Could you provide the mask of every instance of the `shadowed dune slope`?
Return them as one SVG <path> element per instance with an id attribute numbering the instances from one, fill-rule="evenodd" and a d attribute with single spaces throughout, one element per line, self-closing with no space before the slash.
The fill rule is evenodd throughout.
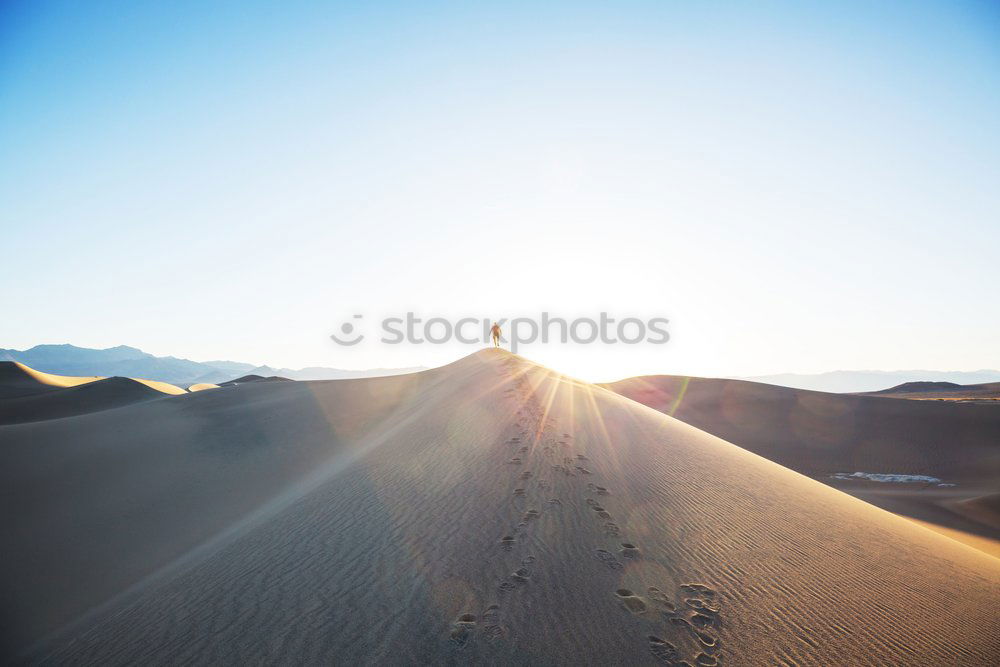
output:
<path id="1" fill-rule="evenodd" d="M 17 362 L 0 362 L 0 425 L 56 419 L 115 408 L 133 403 L 187 393 L 176 386 L 161 382 L 120 377 L 103 378 L 99 377 L 69 377 L 40 372 Z"/>
<path id="2" fill-rule="evenodd" d="M 246 663 L 479 664 L 816 664 L 990 664 L 1000 653 L 1000 562 L 613 393 L 576 381 L 499 351 L 485 351 L 442 368 L 406 376 L 331 382 L 255 383 L 57 421 L 0 427 L 0 485 L 10 546 L 3 566 L 5 627 L 10 648 L 54 664 Z"/>
<path id="3" fill-rule="evenodd" d="M 58 390 L 6 399 L 0 399 L 0 425 L 57 419 L 121 407 L 129 404 L 161 398 L 165 398 L 165 394 L 141 382 L 127 378 L 114 377 L 102 379 Z"/>
<path id="4" fill-rule="evenodd" d="M 629 379 L 603 386 L 801 473 L 806 474 L 882 508 L 942 528 L 942 533 L 995 554 L 1000 550 L 1000 514 L 965 511 L 962 502 L 1000 489 L 1000 406 L 965 403 L 902 400 L 893 398 L 808 391 L 745 381 L 673 376 L 649 376 Z M 931 476 L 942 480 L 946 488 L 933 483 L 882 483 L 859 479 L 832 479 L 831 474 L 856 472 Z"/>
<path id="5" fill-rule="evenodd" d="M 904 401 L 879 397 L 825 393 L 736 380 L 672 376 L 649 376 L 628 379 L 602 386 L 804 474 L 821 477 L 841 472 L 899 473 L 940 477 L 947 482 L 994 483 L 1000 479 L 1000 410 L 988 405 Z"/>
<path id="6" fill-rule="evenodd" d="M 229 381 L 218 383 L 218 386 L 230 386 L 249 383 L 262 382 L 290 382 L 293 381 L 285 377 L 275 376 L 267 376 L 269 377 L 253 374 L 249 374 Z"/>
<path id="7" fill-rule="evenodd" d="M 864 395 L 926 400 L 991 400 L 1000 399 L 1000 382 L 964 385 L 947 382 L 909 382 L 884 390 L 860 394 Z"/>
<path id="8" fill-rule="evenodd" d="M 32 395 L 44 393 L 62 388 L 71 387 L 103 379 L 99 377 L 75 377 L 55 375 L 34 370 L 18 362 L 8 361 L 0 361 L 0 399 Z"/>

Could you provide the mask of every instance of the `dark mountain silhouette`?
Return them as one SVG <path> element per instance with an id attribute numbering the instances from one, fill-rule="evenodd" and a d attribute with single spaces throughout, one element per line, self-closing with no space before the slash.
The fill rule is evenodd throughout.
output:
<path id="1" fill-rule="evenodd" d="M 0 361 L 16 361 L 42 372 L 70 376 L 137 377 L 165 382 L 185 387 L 197 383 L 222 384 L 236 377 L 253 374 L 264 377 L 277 376 L 295 380 L 328 380 L 395 375 L 421 370 L 421 367 L 390 369 L 352 370 L 318 367 L 311 367 L 298 370 L 255 365 L 250 363 L 230 361 L 216 361 L 200 362 L 172 357 L 158 357 L 133 347 L 121 346 L 104 349 L 85 348 L 67 344 L 44 344 L 24 350 L 0 349 Z"/>
<path id="2" fill-rule="evenodd" d="M 838 393 L 852 393 L 873 392 L 911 382 L 950 382 L 964 385 L 1000 382 L 1000 371 L 988 369 L 973 371 L 947 371 L 913 370 L 886 371 L 874 370 L 842 370 L 816 374 L 801 374 L 789 373 L 733 378 L 799 389 Z"/>
<path id="3" fill-rule="evenodd" d="M 272 376 L 266 377 L 254 374 L 249 374 L 226 382 L 220 383 L 220 386 L 231 386 L 240 384 L 262 382 L 286 382 L 293 381 L 288 378 L 277 376 Z"/>

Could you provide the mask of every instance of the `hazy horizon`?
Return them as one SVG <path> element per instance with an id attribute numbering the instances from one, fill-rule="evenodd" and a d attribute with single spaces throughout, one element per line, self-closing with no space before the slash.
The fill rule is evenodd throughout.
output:
<path id="1" fill-rule="evenodd" d="M 813 373 L 776 372 L 753 375 L 722 374 L 708 377 L 751 380 L 792 387 L 822 391 L 845 392 L 871 391 L 889 388 L 893 384 L 915 381 L 947 381 L 965 384 L 1000 381 L 1000 370 L 983 367 L 965 370 L 916 368 L 902 369 L 835 369 Z M 195 359 L 173 354 L 154 354 L 154 358 L 172 358 L 206 364 L 234 363 L 252 365 L 254 369 L 267 368 L 277 371 L 301 371 L 310 368 L 322 368 L 348 372 L 391 370 L 410 372 L 429 369 L 437 366 L 418 364 L 403 367 L 373 366 L 362 368 L 348 368 L 325 366 L 320 364 L 298 367 L 240 359 Z M 609 376 L 605 377 L 580 377 L 589 382 L 606 383 L 625 379 L 629 376 Z M 438 364 L 446 365 L 486 348 L 470 346 L 467 352 Z M 832 377 L 830 386 L 817 385 L 816 381 L 822 380 L 826 376 L 835 376 L 843 374 L 848 377 L 836 383 Z M 147 354 L 153 353 L 132 345 L 122 344 L 100 349 L 104 351 L 122 347 L 128 347 Z M 41 343 L 37 346 L 70 346 L 79 349 L 92 350 L 97 348 L 85 348 L 68 343 Z M 975 379 L 956 376 L 978 374 L 999 376 Z M 48 372 L 62 373 L 60 369 L 38 368 L 27 362 L 29 367 Z M 865 375 L 886 375 L 885 382 L 879 382 Z M 640 373 L 636 375 L 686 375 L 682 373 Z M 150 379 L 172 381 L 166 378 L 150 376 Z M 36 347 L 30 346 L 17 351 L 25 352 Z M 0 351 L 17 349 L 0 347 Z M 242 373 L 251 371 L 234 372 L 234 377 Z"/>

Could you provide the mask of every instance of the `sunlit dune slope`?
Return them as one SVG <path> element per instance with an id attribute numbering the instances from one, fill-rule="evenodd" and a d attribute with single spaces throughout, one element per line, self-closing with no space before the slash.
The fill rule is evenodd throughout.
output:
<path id="1" fill-rule="evenodd" d="M 0 425 L 57 419 L 121 407 L 139 402 L 157 399 L 165 397 L 164 393 L 148 386 L 144 383 L 127 378 L 114 377 L 102 379 L 54 391 L 0 400 Z"/>
<path id="2" fill-rule="evenodd" d="M 168 395 L 179 395 L 187 392 L 175 386 L 161 382 L 119 377 L 104 378 L 98 377 L 72 377 L 43 373 L 16 362 L 0 362 L 0 425 L 56 419 L 115 408 Z"/>
<path id="3" fill-rule="evenodd" d="M 1000 562 L 613 393 L 579 382 L 499 351 L 485 351 L 442 368 L 406 376 L 333 382 L 253 383 L 55 421 L 0 427 L 0 484 L 8 501 L 0 505 L 10 545 L 3 569 L 9 648 L 60 664 L 245 663 L 520 664 L 853 664 L 988 665 L 1000 652 Z"/>
<path id="4" fill-rule="evenodd" d="M 102 379 L 98 377 L 79 377 L 63 376 L 46 373 L 35 370 L 18 362 L 8 361 L 0 361 L 0 399 L 43 393 L 52 390 L 80 385 Z"/>

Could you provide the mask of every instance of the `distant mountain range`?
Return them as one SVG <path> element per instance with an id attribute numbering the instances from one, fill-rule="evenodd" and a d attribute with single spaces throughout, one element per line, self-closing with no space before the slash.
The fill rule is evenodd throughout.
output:
<path id="1" fill-rule="evenodd" d="M 781 374 L 736 378 L 794 388 L 839 393 L 874 392 L 910 382 L 948 382 L 963 385 L 981 384 L 1000 381 L 1000 370 L 957 371 L 904 370 L 896 371 L 867 371 L 835 371 L 818 374 Z"/>
<path id="2" fill-rule="evenodd" d="M 119 376 L 161 381 L 181 386 L 199 383 L 222 383 L 244 375 L 277 376 L 295 380 L 324 380 L 395 375 L 423 370 L 423 367 L 385 369 L 351 370 L 321 367 L 312 367 L 300 369 L 276 368 L 232 361 L 214 361 L 200 362 L 172 357 L 157 357 L 133 347 L 121 346 L 105 349 L 83 348 L 68 344 L 54 345 L 38 345 L 26 350 L 0 349 L 0 361 L 17 361 L 42 372 L 73 376 Z"/>

